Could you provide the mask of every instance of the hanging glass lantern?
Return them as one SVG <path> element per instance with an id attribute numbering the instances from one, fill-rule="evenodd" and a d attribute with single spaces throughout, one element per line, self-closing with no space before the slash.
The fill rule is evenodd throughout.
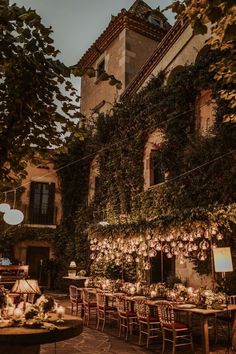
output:
<path id="1" fill-rule="evenodd" d="M 199 247 L 199 248 L 203 250 L 207 250 L 210 246 L 208 242 L 204 240 L 200 242 Z"/>
<path id="2" fill-rule="evenodd" d="M 200 251 L 197 256 L 197 258 L 201 261 L 205 261 L 207 258 L 207 254 L 205 252 L 201 251 Z"/>
<path id="3" fill-rule="evenodd" d="M 219 233 L 216 235 L 216 238 L 218 241 L 223 240 L 224 236 L 223 238 L 223 234 Z"/>

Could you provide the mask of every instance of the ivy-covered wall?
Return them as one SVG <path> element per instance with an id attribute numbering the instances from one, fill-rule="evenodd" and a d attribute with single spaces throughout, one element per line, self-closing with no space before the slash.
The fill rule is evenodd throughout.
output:
<path id="1" fill-rule="evenodd" d="M 64 238 L 57 238 L 66 249 L 68 258 L 76 260 L 80 268 L 89 268 L 89 249 L 86 241 L 88 225 L 100 221 L 105 217 L 111 224 L 124 223 L 137 223 L 163 215 L 177 215 L 182 217 L 200 207 L 207 212 L 220 205 L 226 206 L 235 202 L 236 192 L 236 168 L 235 164 L 236 130 L 233 124 L 223 123 L 223 118 L 226 113 L 234 113 L 220 97 L 218 93 L 220 89 L 226 88 L 225 84 L 213 79 L 214 73 L 209 71 L 209 65 L 217 60 L 220 54 L 213 50 L 193 65 L 187 66 L 168 85 L 164 85 L 165 74 L 161 73 L 156 77 L 152 78 L 147 86 L 132 97 L 113 106 L 112 115 L 99 114 L 96 124 L 95 131 L 84 134 L 84 139 L 72 143 L 66 155 L 57 158 L 58 167 L 69 164 L 68 168 L 61 170 L 64 216 L 62 231 Z M 143 152 L 149 135 L 157 129 L 162 129 L 166 140 L 159 150 L 159 160 L 163 169 L 168 172 L 168 179 L 165 184 L 143 191 Z M 196 132 L 196 95 L 203 89 L 210 89 L 217 106 L 215 125 L 211 135 L 202 137 Z M 88 208 L 87 202 L 89 166 L 96 153 L 99 157 L 100 174 L 93 205 Z"/>

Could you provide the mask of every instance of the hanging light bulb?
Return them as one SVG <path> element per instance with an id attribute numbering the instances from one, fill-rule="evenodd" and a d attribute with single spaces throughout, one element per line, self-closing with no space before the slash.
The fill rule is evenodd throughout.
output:
<path id="1" fill-rule="evenodd" d="M 6 203 L 1 203 L 0 206 L 0 212 L 5 213 L 9 211 L 10 211 L 10 205 Z"/>
<path id="2" fill-rule="evenodd" d="M 218 241 L 223 240 L 223 234 L 219 233 L 216 235 L 216 238 Z"/>
<path id="3" fill-rule="evenodd" d="M 209 247 L 210 246 L 208 242 L 204 240 L 205 241 L 201 241 L 199 245 L 199 247 L 203 250 L 207 250 Z"/>
<path id="4" fill-rule="evenodd" d="M 166 254 L 167 258 L 169 258 L 169 259 L 173 257 L 173 254 L 169 252 Z"/>
<path id="5" fill-rule="evenodd" d="M 198 250 L 198 245 L 194 243 L 192 247 L 193 252 L 194 251 Z"/>
<path id="6" fill-rule="evenodd" d="M 207 254 L 205 252 L 201 251 L 200 251 L 197 256 L 197 258 L 201 261 L 205 261 L 207 258 Z"/>
<path id="7" fill-rule="evenodd" d="M 162 247 L 161 243 L 159 241 L 156 245 L 156 247 L 155 247 L 157 251 L 161 251 Z"/>
<path id="8" fill-rule="evenodd" d="M 146 263 L 144 267 L 145 270 L 149 270 L 151 267 L 150 263 Z"/>
<path id="9" fill-rule="evenodd" d="M 170 252 L 170 248 L 166 243 L 162 248 L 163 252 L 165 253 L 169 253 Z"/>
<path id="10" fill-rule="evenodd" d="M 178 255 L 179 252 L 177 248 L 173 248 L 172 247 L 171 252 L 174 256 Z"/>
<path id="11" fill-rule="evenodd" d="M 170 245 L 172 246 L 170 247 L 176 247 L 176 241 L 172 240 L 174 241 L 171 241 Z"/>
<path id="12" fill-rule="evenodd" d="M 156 256 L 157 254 L 157 252 L 153 249 L 149 251 L 149 257 L 151 257 L 151 258 Z"/>
<path id="13" fill-rule="evenodd" d="M 20 224 L 23 220 L 24 219 L 24 215 L 20 210 L 16 209 L 11 209 L 3 215 L 3 218 L 6 223 L 10 225 L 16 225 Z"/>

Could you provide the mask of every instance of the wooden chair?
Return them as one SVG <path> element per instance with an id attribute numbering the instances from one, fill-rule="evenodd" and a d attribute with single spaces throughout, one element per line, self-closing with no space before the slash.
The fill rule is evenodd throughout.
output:
<path id="1" fill-rule="evenodd" d="M 75 313 L 77 317 L 78 313 L 79 309 L 80 309 L 81 318 L 83 314 L 83 303 L 82 294 L 81 290 L 77 287 L 73 285 L 70 285 L 69 288 L 69 295 L 71 306 L 71 313 L 73 316 L 74 308 L 75 306 Z"/>
<path id="2" fill-rule="evenodd" d="M 165 342 L 172 342 L 172 354 L 175 354 L 176 350 L 176 347 L 185 346 L 191 346 L 192 352 L 194 353 L 192 337 L 192 333 L 190 329 L 186 324 L 181 322 L 177 322 L 175 319 L 173 306 L 170 302 L 166 301 L 158 301 L 157 304 L 158 314 L 161 326 L 163 339 L 162 354 L 165 350 Z"/>
<path id="3" fill-rule="evenodd" d="M 142 336 L 143 334 L 147 336 L 146 345 L 147 349 L 149 346 L 149 340 L 153 338 L 159 337 L 161 332 L 160 322 L 157 315 L 156 316 L 151 314 L 151 312 L 150 305 L 148 305 L 146 300 L 140 300 L 136 302 L 136 311 L 138 320 L 139 328 L 139 345 L 141 345 L 142 340 Z"/>
<path id="4" fill-rule="evenodd" d="M 84 321 L 88 326 L 91 316 L 92 312 L 96 313 L 95 314 L 95 318 L 97 318 L 97 306 L 96 297 L 95 293 L 90 292 L 88 288 L 83 288 L 82 293 L 83 302 L 84 316 Z"/>
<path id="5" fill-rule="evenodd" d="M 234 330 L 232 327 L 232 320 L 233 322 L 231 311 L 227 311 L 226 313 L 222 313 L 218 314 L 215 315 L 215 333 L 216 331 L 215 339 L 215 343 L 217 343 L 219 334 L 223 335 L 227 341 L 231 341 L 231 339 L 234 335 L 235 328 Z M 236 295 L 230 295 L 229 297 L 228 295 L 226 301 L 227 305 L 236 305 Z"/>
<path id="6" fill-rule="evenodd" d="M 117 311 L 116 308 L 116 307 L 107 305 L 107 299 L 105 295 L 102 291 L 97 290 L 96 296 L 97 304 L 97 329 L 99 329 L 100 322 L 102 322 L 102 331 L 103 333 L 107 317 L 109 321 L 109 323 L 111 323 L 111 316 Z"/>
<path id="7" fill-rule="evenodd" d="M 125 336 L 125 340 L 127 340 L 129 334 L 132 334 L 133 326 L 137 321 L 137 316 L 135 312 L 131 310 L 130 309 L 128 303 L 125 298 L 124 296 L 117 296 L 116 301 L 116 305 L 118 313 L 119 323 L 119 337 L 121 337 L 122 331 L 123 329 Z"/>

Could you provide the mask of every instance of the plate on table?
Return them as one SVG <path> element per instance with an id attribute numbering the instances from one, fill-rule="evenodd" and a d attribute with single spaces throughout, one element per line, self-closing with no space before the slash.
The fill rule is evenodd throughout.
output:
<path id="1" fill-rule="evenodd" d="M 185 309 L 189 309 L 196 308 L 196 305 L 188 303 L 184 303 L 186 304 L 180 304 L 176 305 L 176 307 Z"/>

